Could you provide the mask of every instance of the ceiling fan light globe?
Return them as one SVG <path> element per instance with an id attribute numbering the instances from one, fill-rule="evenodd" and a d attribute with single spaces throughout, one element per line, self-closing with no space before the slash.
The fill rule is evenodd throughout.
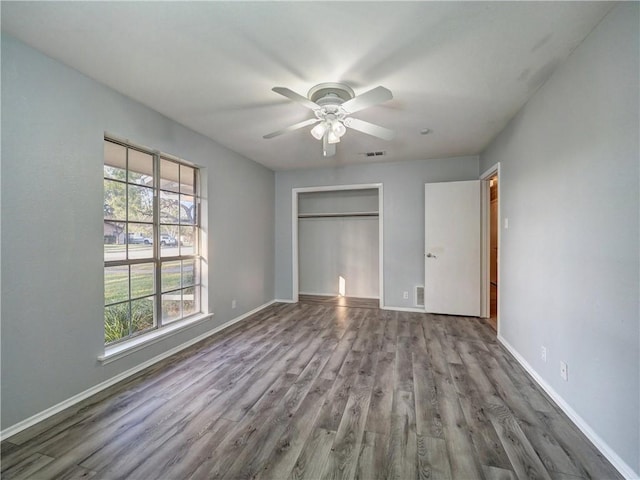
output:
<path id="1" fill-rule="evenodd" d="M 312 128 L 310 132 L 313 137 L 318 140 L 321 140 L 325 134 L 327 130 L 327 126 L 326 126 L 325 122 L 322 122 L 317 125 L 313 128 Z"/>
<path id="2" fill-rule="evenodd" d="M 327 134 L 327 140 L 329 144 L 333 144 L 341 142 L 340 141 L 340 136 L 336 135 L 334 131 L 332 130 L 330 130 Z"/>
<path id="3" fill-rule="evenodd" d="M 332 126 L 332 131 L 336 136 L 340 138 L 341 137 L 346 133 L 346 128 L 341 121 L 336 121 Z"/>

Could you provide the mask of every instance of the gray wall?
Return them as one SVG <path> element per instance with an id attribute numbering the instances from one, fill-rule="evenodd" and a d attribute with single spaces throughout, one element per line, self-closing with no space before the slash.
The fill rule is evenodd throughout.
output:
<path id="1" fill-rule="evenodd" d="M 378 219 L 373 217 L 345 217 L 343 218 L 305 218 L 299 220 L 299 292 L 303 293 L 336 296 L 339 292 L 339 275 L 345 279 L 345 295 L 352 297 L 379 298 L 379 234 Z"/>
<path id="2" fill-rule="evenodd" d="M 413 290 L 415 285 L 424 285 L 424 183 L 435 182 L 478 179 L 478 157 L 452 158 L 331 168 L 276 172 L 276 299 L 292 299 L 292 189 L 299 187 L 383 183 L 384 221 L 384 305 L 390 307 L 414 308 Z M 403 291 L 409 291 L 409 300 L 402 299 Z"/>
<path id="3" fill-rule="evenodd" d="M 4 35 L 2 39 L 2 335 L 2 429 L 6 428 L 215 327 L 274 298 L 274 173 L 228 150 Z M 105 131 L 202 165 L 209 192 L 208 200 L 209 303 L 215 313 L 214 319 L 159 342 L 103 367 L 96 359 L 103 351 L 103 317 L 102 186 L 103 138 Z M 231 311 L 231 298 L 237 298 L 238 307 Z"/>
<path id="4" fill-rule="evenodd" d="M 640 438 L 639 224 L 639 12 L 638 2 L 616 6 L 519 113 L 481 156 L 481 171 L 500 161 L 501 165 L 500 199 L 503 218 L 509 218 L 509 230 L 501 229 L 501 335 L 628 465 L 640 473 Z M 560 380 L 559 361 L 568 362 L 569 382 Z M 540 346 L 547 347 L 547 363 L 541 362 Z"/>
<path id="5" fill-rule="evenodd" d="M 298 209 L 299 213 L 337 213 L 360 212 L 377 212 L 379 207 L 378 192 L 378 188 L 372 189 L 365 189 L 343 190 L 308 192 L 303 192 L 298 195 Z"/>

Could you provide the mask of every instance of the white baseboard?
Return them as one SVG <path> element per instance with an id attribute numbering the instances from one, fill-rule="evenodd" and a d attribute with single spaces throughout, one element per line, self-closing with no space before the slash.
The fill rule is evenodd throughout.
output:
<path id="1" fill-rule="evenodd" d="M 384 310 L 396 311 L 405 312 L 422 313 L 426 313 L 425 309 L 421 309 L 416 307 L 407 307 L 385 306 L 381 306 L 380 308 Z"/>
<path id="2" fill-rule="evenodd" d="M 594 445 L 627 480 L 635 480 L 640 479 L 640 474 L 636 472 L 609 447 L 609 446 L 588 424 L 532 367 L 501 335 L 498 335 L 498 340 L 515 358 L 520 364 L 533 378 L 537 383 L 554 401 L 570 419 Z"/>
<path id="3" fill-rule="evenodd" d="M 274 300 L 274 303 L 297 303 L 297 302 L 291 299 L 278 299 Z"/>
<path id="4" fill-rule="evenodd" d="M 272 300 L 223 324 L 196 337 L 161 354 L 90 388 L 9 427 L 0 432 L 0 440 L 4 440 L 42 421 L 119 382 L 160 361 L 205 339 L 210 336 L 223 330 L 241 321 L 280 300 Z"/>
<path id="5" fill-rule="evenodd" d="M 326 297 L 337 297 L 339 293 L 325 292 L 307 292 L 299 291 L 299 295 L 323 296 Z"/>
<path id="6" fill-rule="evenodd" d="M 321 296 L 334 298 L 340 296 L 336 293 L 328 293 L 306 292 L 299 292 L 299 296 L 300 295 Z M 372 299 L 379 300 L 379 296 L 372 296 L 350 295 L 344 295 L 345 298 L 353 298 Z"/>

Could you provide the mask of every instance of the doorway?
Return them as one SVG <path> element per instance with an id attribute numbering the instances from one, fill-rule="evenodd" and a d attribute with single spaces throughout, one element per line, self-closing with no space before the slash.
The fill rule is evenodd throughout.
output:
<path id="1" fill-rule="evenodd" d="M 496 174 L 489 179 L 490 203 L 489 215 L 490 221 L 490 239 L 489 243 L 490 251 L 489 257 L 490 285 L 490 300 L 489 323 L 497 332 L 498 279 L 497 257 L 498 251 L 498 220 L 497 216 L 498 196 L 498 179 Z"/>
<path id="2" fill-rule="evenodd" d="M 483 237 L 484 277 L 484 288 L 485 308 L 483 313 L 491 327 L 499 333 L 499 315 L 500 295 L 499 280 L 500 236 L 500 186 L 499 163 L 480 176 L 483 183 L 483 226 L 484 233 Z"/>

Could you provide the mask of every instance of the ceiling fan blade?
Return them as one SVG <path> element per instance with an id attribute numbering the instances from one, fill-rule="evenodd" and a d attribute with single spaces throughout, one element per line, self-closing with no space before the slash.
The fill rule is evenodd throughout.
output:
<path id="1" fill-rule="evenodd" d="M 309 109 L 315 110 L 321 107 L 304 96 L 303 96 L 285 87 L 275 87 L 271 90 L 282 95 L 290 99 L 299 103 Z"/>
<path id="2" fill-rule="evenodd" d="M 379 104 L 392 99 L 393 97 L 391 91 L 384 87 L 379 86 L 353 98 L 343 103 L 341 106 L 347 113 L 354 113 L 366 108 Z"/>
<path id="3" fill-rule="evenodd" d="M 395 131 L 358 119 L 349 117 L 344 120 L 344 124 L 348 127 L 366 134 L 370 135 L 386 140 L 392 140 L 395 136 Z"/>
<path id="4" fill-rule="evenodd" d="M 319 122 L 320 120 L 316 118 L 312 118 L 314 119 L 309 119 L 290 126 L 263 136 L 264 139 L 268 139 L 284 134 L 304 127 Z"/>

